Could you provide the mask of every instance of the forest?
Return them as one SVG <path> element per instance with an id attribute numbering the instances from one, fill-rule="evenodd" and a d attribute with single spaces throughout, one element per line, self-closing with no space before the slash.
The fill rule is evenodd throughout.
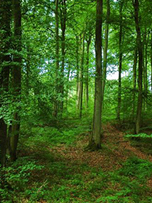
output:
<path id="1" fill-rule="evenodd" d="M 0 0 L 0 203 L 114 203 L 152 203 L 152 73 L 152 0 Z"/>

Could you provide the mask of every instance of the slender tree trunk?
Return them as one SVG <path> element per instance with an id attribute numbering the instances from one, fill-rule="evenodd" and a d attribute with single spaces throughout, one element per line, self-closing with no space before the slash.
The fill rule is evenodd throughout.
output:
<path id="1" fill-rule="evenodd" d="M 135 15 L 135 21 L 137 37 L 137 45 L 139 57 L 138 74 L 138 102 L 136 118 L 135 133 L 138 134 L 140 130 L 141 123 L 142 107 L 142 65 L 143 57 L 142 48 L 141 33 L 139 23 L 139 2 L 138 0 L 134 0 L 133 3 Z"/>
<path id="2" fill-rule="evenodd" d="M 151 34 L 151 93 L 152 91 L 152 32 Z"/>
<path id="3" fill-rule="evenodd" d="M 103 5 L 103 1 L 101 0 L 97 0 L 96 15 L 96 40 L 95 44 L 96 50 L 96 65 L 95 84 L 95 91 L 94 108 L 93 127 L 93 133 L 90 138 L 89 148 L 96 150 L 101 148 L 101 116 L 102 98 L 102 19 Z"/>
<path id="4" fill-rule="evenodd" d="M 90 34 L 88 39 L 87 42 L 87 51 L 86 66 L 86 71 L 85 86 L 85 94 L 86 108 L 88 108 L 89 94 L 89 62 L 90 48 L 91 38 L 91 34 Z"/>
<path id="5" fill-rule="evenodd" d="M 79 36 L 76 36 L 76 64 L 77 70 L 76 81 L 77 79 L 76 85 L 77 83 L 76 92 L 76 98 L 77 96 L 76 103 L 76 109 L 78 109 L 78 102 L 79 88 Z"/>
<path id="6" fill-rule="evenodd" d="M 66 23 L 66 0 L 62 0 L 62 4 L 61 15 L 61 24 L 62 36 L 61 40 L 62 38 L 62 60 L 61 75 L 61 93 L 62 97 L 61 106 L 61 115 L 63 111 L 64 99 L 64 74 L 65 58 L 65 39 Z"/>
<path id="7" fill-rule="evenodd" d="M 55 30 L 56 44 L 56 66 L 55 75 L 56 79 L 55 83 L 56 81 L 55 88 L 55 95 L 54 106 L 54 110 L 53 114 L 55 117 L 56 119 L 58 116 L 58 112 L 59 104 L 58 100 L 57 96 L 58 98 L 59 88 L 59 15 L 58 10 L 59 0 L 55 0 L 55 22 L 56 22 L 55 26 Z"/>
<path id="8" fill-rule="evenodd" d="M 14 98 L 14 102 L 19 104 L 21 99 L 21 64 L 22 60 L 20 52 L 21 52 L 21 1 L 19 0 L 13 0 L 13 6 L 14 24 L 14 45 L 16 53 L 14 54 L 13 59 L 14 57 L 14 62 L 16 62 L 16 65 L 13 66 L 12 75 L 12 81 Z M 12 161 L 15 161 L 16 159 L 16 155 L 17 147 L 19 136 L 20 124 L 19 107 L 17 107 L 15 112 L 13 116 L 12 128 L 10 140 L 10 156 Z"/>
<path id="9" fill-rule="evenodd" d="M 9 69 L 10 69 L 9 65 L 5 65 L 8 64 L 10 62 L 10 58 L 8 55 L 8 51 L 10 47 L 10 37 L 11 33 L 10 30 L 11 14 L 10 16 L 11 10 L 11 1 L 9 0 L 0 0 L 0 26 L 1 24 L 0 31 L 0 49 L 1 53 L 0 58 L 0 107 L 2 107 L 6 108 L 4 102 L 3 104 L 5 97 L 6 97 L 8 92 L 9 78 Z M 0 115 L 3 117 L 1 118 L 0 119 L 0 163 L 1 167 L 5 166 L 6 153 L 7 141 L 7 125 L 4 120 L 4 115 Z M 1 177 L 0 177 L 0 178 L 4 179 Z"/>
<path id="10" fill-rule="evenodd" d="M 81 94 L 80 93 L 81 79 L 80 80 L 81 74 L 81 68 L 80 57 L 82 53 L 82 44 L 81 46 L 82 42 L 82 36 L 80 34 L 79 42 L 78 51 L 78 55 L 79 61 L 78 62 L 77 77 L 77 108 L 79 112 L 80 100 L 80 96 Z"/>
<path id="11" fill-rule="evenodd" d="M 103 76 L 102 85 L 102 103 L 103 105 L 104 93 L 106 81 L 107 67 L 107 59 L 108 43 L 109 30 L 109 26 L 110 10 L 110 0 L 105 1 L 107 2 L 107 12 L 106 17 L 105 32 L 105 42 L 104 46 L 103 59 L 103 74 L 102 78 Z M 103 106 L 102 107 L 103 109 Z"/>
<path id="12" fill-rule="evenodd" d="M 28 45 L 27 47 L 27 52 L 26 65 L 26 92 L 27 98 L 29 95 L 29 82 L 30 68 L 30 51 Z"/>
<path id="13" fill-rule="evenodd" d="M 123 30 L 122 21 L 122 13 L 123 5 L 123 1 L 121 1 L 120 4 L 120 24 L 119 39 L 119 73 L 118 82 L 119 80 L 118 85 L 118 105 L 117 114 L 117 118 L 120 122 L 121 103 L 121 93 L 122 85 L 121 81 L 122 65 L 122 55 L 123 57 L 122 50 L 122 34 Z"/>
<path id="14" fill-rule="evenodd" d="M 68 68 L 67 81 L 66 94 L 66 111 L 68 107 L 68 101 L 69 89 L 69 85 L 70 71 L 70 65 Z"/>
<path id="15" fill-rule="evenodd" d="M 82 43 L 81 56 L 81 61 L 79 73 L 79 81 L 78 85 L 79 83 L 78 88 L 78 107 L 80 119 L 82 116 L 82 110 L 83 94 L 83 74 L 84 66 L 83 68 L 84 64 L 84 51 L 85 45 L 84 43 L 85 33 L 83 33 Z"/>
<path id="16" fill-rule="evenodd" d="M 135 47 L 134 55 L 134 59 L 133 72 L 133 109 L 132 116 L 133 114 L 133 119 L 134 121 L 135 110 L 135 106 L 136 106 L 135 102 L 136 90 L 136 81 L 137 73 L 136 75 L 137 67 L 137 48 Z"/>
<path id="17" fill-rule="evenodd" d="M 147 32 L 145 28 L 144 44 L 143 45 L 144 50 L 143 55 L 144 61 L 143 59 L 144 63 L 143 62 L 144 67 L 143 65 L 144 71 L 143 69 L 144 76 L 143 74 L 144 80 L 144 110 L 146 110 L 147 96 L 148 88 L 147 90 L 148 86 L 147 73 L 147 62 L 148 64 L 147 57 L 148 45 Z"/>

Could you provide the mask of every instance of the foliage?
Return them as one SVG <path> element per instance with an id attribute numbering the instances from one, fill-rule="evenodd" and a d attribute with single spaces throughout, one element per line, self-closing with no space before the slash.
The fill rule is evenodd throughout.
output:
<path id="1" fill-rule="evenodd" d="M 149 135 L 145 133 L 140 133 L 138 134 L 128 134 L 124 136 L 127 138 L 152 138 L 152 134 L 150 135 Z"/>
<path id="2" fill-rule="evenodd" d="M 9 166 L 2 169 L 0 170 L 1 174 L 3 174 L 3 178 L 5 182 L 5 185 L 0 185 L 0 192 L 1 202 L 5 202 L 16 201 L 18 202 L 18 198 L 24 197 L 24 193 L 26 194 L 28 189 L 29 191 L 30 189 L 30 177 L 35 173 L 40 173 L 41 169 L 42 171 L 43 166 L 38 165 L 35 161 L 29 161 L 27 157 L 24 157 L 17 160 L 17 161 Z M 19 194 L 20 196 L 17 195 Z"/>
<path id="3" fill-rule="evenodd" d="M 109 180 L 113 186 L 117 188 L 117 190 L 113 189 L 107 189 L 103 195 L 99 198 L 98 198 L 96 202 L 118 202 L 118 201 L 123 203 L 124 202 L 128 203 L 131 202 L 147 202 L 151 200 L 151 196 L 145 197 L 146 192 L 149 190 L 146 184 L 148 178 L 151 177 L 152 173 L 151 169 L 152 165 L 152 163 L 149 162 L 141 159 L 139 159 L 136 157 L 132 157 L 127 160 L 127 161 L 123 163 L 123 167 L 117 171 L 113 172 L 109 174 Z"/>
<path id="4" fill-rule="evenodd" d="M 64 125 L 59 128 L 48 126 L 41 127 L 37 126 L 34 127 L 34 126 L 29 129 L 28 128 L 28 126 L 23 126 L 21 133 L 22 133 L 21 142 L 20 148 L 25 147 L 27 148 L 33 146 L 33 148 L 39 148 L 43 147 L 45 149 L 49 144 L 49 146 L 53 146 L 63 144 L 70 145 L 74 145 L 74 143 L 77 139 L 77 136 L 82 134 L 83 135 L 90 133 L 91 129 L 91 123 L 89 126 L 90 121 L 89 118 L 87 119 L 83 119 L 83 125 L 81 125 L 80 126 L 79 121 L 73 119 L 65 121 L 64 120 Z M 27 132 L 26 128 L 27 129 L 29 130 Z"/>
<path id="5" fill-rule="evenodd" d="M 120 174 L 137 178 L 141 182 L 145 182 L 147 178 L 148 178 L 152 175 L 151 166 L 152 168 L 152 163 L 145 160 L 139 159 L 136 157 L 131 157 L 130 159 L 126 161 L 123 165 L 123 167 L 120 171 Z"/>

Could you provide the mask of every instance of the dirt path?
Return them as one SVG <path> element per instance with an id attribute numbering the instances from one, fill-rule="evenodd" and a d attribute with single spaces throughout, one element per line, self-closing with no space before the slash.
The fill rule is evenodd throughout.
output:
<path id="1" fill-rule="evenodd" d="M 117 169 L 121 167 L 123 162 L 126 161 L 127 158 L 131 156 L 136 156 L 142 159 L 144 159 L 152 161 L 152 156 L 144 154 L 140 150 L 136 148 L 131 146 L 129 141 L 125 140 L 122 132 L 118 130 L 113 126 L 109 124 L 108 124 L 103 127 L 104 133 L 103 139 L 102 140 L 103 146 L 101 150 L 96 152 L 96 151 L 91 152 L 87 151 L 84 151 L 84 147 L 87 146 L 88 140 L 88 136 L 84 137 L 84 139 L 82 140 L 77 140 L 74 147 L 73 146 L 68 147 L 64 145 L 61 145 L 57 147 L 55 147 L 49 150 L 55 155 L 59 155 L 64 158 L 70 162 L 77 162 L 80 164 L 86 163 L 87 164 L 94 167 L 101 167 L 103 171 L 111 171 L 115 169 Z"/>
<path id="2" fill-rule="evenodd" d="M 116 129 L 115 127 L 109 124 L 105 126 L 104 125 L 105 136 L 103 141 L 108 145 L 108 143 L 111 143 L 114 147 L 115 145 L 116 150 L 114 150 L 114 153 L 119 156 L 121 157 L 125 157 L 123 158 L 126 159 L 131 156 L 137 156 L 138 158 L 145 159 L 151 161 L 152 161 L 152 157 L 150 154 L 149 156 L 146 154 L 142 152 L 138 149 L 132 146 L 131 145 L 129 140 L 128 142 L 125 138 L 124 140 L 124 133 Z"/>

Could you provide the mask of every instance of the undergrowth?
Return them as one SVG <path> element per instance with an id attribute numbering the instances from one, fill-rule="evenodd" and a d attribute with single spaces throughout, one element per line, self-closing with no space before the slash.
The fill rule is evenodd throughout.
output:
<path id="1" fill-rule="evenodd" d="M 150 135 L 149 135 L 145 133 L 140 133 L 138 134 L 128 134 L 124 136 L 127 138 L 152 138 L 152 134 Z"/>
<path id="2" fill-rule="evenodd" d="M 20 158 L 13 164 L 1 171 L 4 175 L 6 184 L 1 186 L 0 190 L 2 203 L 10 203 L 14 202 L 19 203 L 23 202 L 30 203 L 46 202 L 47 203 L 82 203 L 84 202 L 89 203 L 93 202 L 100 203 L 113 203 L 111 202 L 120 203 L 144 203 L 152 202 L 151 190 L 147 185 L 147 181 L 152 177 L 152 163 L 135 157 L 131 157 L 123 163 L 121 169 L 110 171 L 103 171 L 102 168 L 91 167 L 86 164 L 76 162 L 71 162 L 57 153 L 53 154 L 49 149 L 54 146 L 61 145 L 74 145 L 75 141 L 87 135 L 91 127 L 86 125 L 81 126 L 77 124 L 73 124 L 59 129 L 52 127 L 39 127 L 39 126 L 31 128 L 27 135 L 23 130 L 23 133 L 19 149 L 19 155 L 23 157 Z M 107 152 L 105 148 L 104 153 L 109 153 Z"/>

